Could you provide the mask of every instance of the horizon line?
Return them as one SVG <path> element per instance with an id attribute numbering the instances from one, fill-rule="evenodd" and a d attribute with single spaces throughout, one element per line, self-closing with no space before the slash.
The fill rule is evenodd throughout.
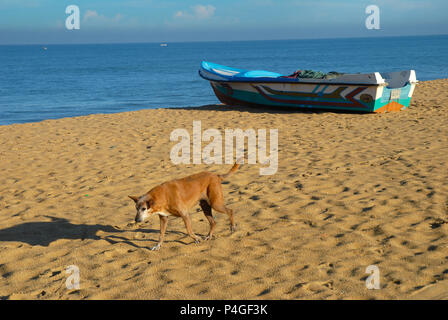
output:
<path id="1" fill-rule="evenodd" d="M 22 46 L 55 45 L 99 45 L 122 44 L 143 44 L 178 43 L 202 43 L 237 42 L 248 42 L 271 41 L 284 41 L 307 40 L 322 40 L 345 39 L 359 39 L 382 38 L 395 38 L 418 37 L 444 36 L 448 36 L 448 33 L 439 33 L 441 34 L 413 35 L 386 35 L 360 36 L 322 37 L 310 38 L 296 38 L 274 39 L 263 39 L 229 40 L 199 40 L 177 41 L 142 41 L 120 42 L 84 42 L 62 43 L 16 43 L 12 44 L 0 43 L 0 46 Z"/>

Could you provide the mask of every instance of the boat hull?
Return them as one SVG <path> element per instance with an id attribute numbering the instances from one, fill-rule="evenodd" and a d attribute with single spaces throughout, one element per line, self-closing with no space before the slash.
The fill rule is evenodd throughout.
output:
<path id="1" fill-rule="evenodd" d="M 352 111 L 357 112 L 379 112 L 400 111 L 408 108 L 417 82 L 414 70 L 398 71 L 387 73 L 376 72 L 363 74 L 343 74 L 335 78 L 325 79 L 301 78 L 288 77 L 274 72 L 259 70 L 248 70 L 238 69 L 203 61 L 199 73 L 201 77 L 209 81 L 218 99 L 225 104 L 262 107 L 269 107 L 318 109 Z"/>
<path id="2" fill-rule="evenodd" d="M 415 84 L 408 84 L 402 88 L 394 89 L 389 89 L 385 86 L 347 85 L 329 85 L 294 83 L 256 83 L 220 82 L 210 81 L 214 92 L 218 99 L 223 103 L 229 105 L 236 105 L 256 107 L 274 107 L 289 108 L 312 109 L 337 110 L 360 112 L 384 112 L 399 111 L 407 109 L 410 103 Z"/>

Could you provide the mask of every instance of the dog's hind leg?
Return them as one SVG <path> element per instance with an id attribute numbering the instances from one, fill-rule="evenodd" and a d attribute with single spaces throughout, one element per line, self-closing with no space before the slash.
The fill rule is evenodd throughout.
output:
<path id="1" fill-rule="evenodd" d="M 216 223 L 213 217 L 212 213 L 212 209 L 211 207 L 206 200 L 201 200 L 199 203 L 201 208 L 204 213 L 204 214 L 209 222 L 210 226 L 210 229 L 208 234 L 205 240 L 211 240 L 213 236 L 213 234 L 215 227 Z"/>
<path id="2" fill-rule="evenodd" d="M 232 233 L 236 230 L 236 226 L 234 222 L 233 214 L 233 210 L 228 208 L 224 205 L 224 200 L 221 183 L 220 182 L 216 182 L 211 184 L 210 185 L 208 189 L 207 194 L 207 195 L 210 202 L 210 207 L 211 205 L 212 209 L 218 211 L 218 212 L 227 214 L 229 218 L 231 226 L 230 229 Z"/>
<path id="3" fill-rule="evenodd" d="M 230 227 L 231 232 L 233 232 L 236 230 L 236 226 L 234 222 L 233 211 L 234 210 L 227 208 L 224 204 L 217 202 L 215 202 L 211 204 L 212 209 L 213 209 L 221 213 L 224 213 L 228 215 L 231 226 Z"/>
<path id="4" fill-rule="evenodd" d="M 187 230 L 188 235 L 195 240 L 195 243 L 199 243 L 201 239 L 199 236 L 195 235 L 193 231 L 192 230 L 191 221 L 190 217 L 188 213 L 182 213 L 182 215 L 181 216 L 185 224 L 185 226 Z"/>

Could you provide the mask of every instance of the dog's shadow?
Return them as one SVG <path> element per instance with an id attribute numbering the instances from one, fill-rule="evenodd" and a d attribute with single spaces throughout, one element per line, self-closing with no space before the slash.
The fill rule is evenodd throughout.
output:
<path id="1" fill-rule="evenodd" d="M 144 246 L 142 247 L 137 245 L 126 238 L 121 236 L 114 235 L 110 235 L 103 238 L 101 238 L 105 240 L 112 244 L 114 244 L 122 242 L 128 244 L 137 248 L 144 248 L 148 249 L 148 246 Z M 138 228 L 140 229 L 128 230 L 125 231 L 139 232 L 146 233 L 144 234 L 151 233 L 160 234 L 159 230 L 144 228 L 146 229 Z M 153 239 L 141 238 L 143 239 L 134 239 L 131 241 L 137 242 L 141 242 L 150 243 L 151 246 L 158 242 L 158 236 Z M 188 235 L 182 232 L 176 231 L 166 231 L 166 235 L 171 233 L 183 236 L 183 237 L 188 238 Z M 164 243 L 174 242 L 186 245 L 189 243 L 179 240 L 165 240 Z M 119 231 L 121 230 L 116 230 Z"/>
<path id="2" fill-rule="evenodd" d="M 147 244 L 144 246 L 139 246 L 129 239 L 118 234 L 126 232 L 142 232 L 146 234 L 158 234 L 160 230 L 151 229 L 147 228 L 143 229 L 142 228 L 129 230 L 123 230 L 119 228 L 108 225 L 94 224 L 95 225 L 81 224 L 74 224 L 63 218 L 47 216 L 52 221 L 28 222 L 0 230 L 0 242 L 22 242 L 33 246 L 37 245 L 46 246 L 55 241 L 62 239 L 77 240 L 75 239 L 84 240 L 88 239 L 97 240 L 105 240 L 112 244 L 120 243 L 125 243 L 138 248 L 148 248 Z M 147 239 L 139 239 L 136 241 L 145 241 L 150 243 L 157 242 L 157 240 Z M 107 233 L 114 233 L 111 235 L 96 235 L 100 231 Z M 174 241 L 187 244 L 175 239 Z M 175 233 L 183 234 L 184 233 L 176 232 Z"/>

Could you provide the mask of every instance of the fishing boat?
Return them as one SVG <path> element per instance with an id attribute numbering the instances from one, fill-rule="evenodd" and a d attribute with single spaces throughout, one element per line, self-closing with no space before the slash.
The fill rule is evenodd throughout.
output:
<path id="1" fill-rule="evenodd" d="M 386 112 L 406 110 L 409 106 L 417 82 L 415 70 L 382 73 L 378 72 L 360 74 L 348 74 L 330 73 L 318 78 L 300 76 L 300 71 L 288 76 L 273 72 L 261 70 L 246 70 L 229 67 L 209 62 L 203 61 L 199 71 L 199 75 L 210 82 L 216 96 L 223 104 L 232 105 L 275 108 L 280 107 L 336 110 L 362 112 Z"/>

